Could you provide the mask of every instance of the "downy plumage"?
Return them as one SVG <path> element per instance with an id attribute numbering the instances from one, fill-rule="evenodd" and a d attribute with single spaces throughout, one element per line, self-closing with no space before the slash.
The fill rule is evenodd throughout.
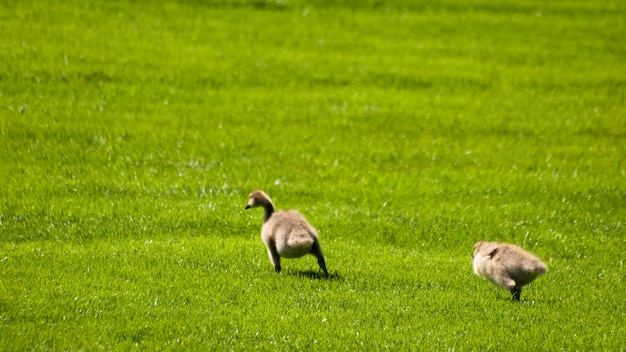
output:
<path id="1" fill-rule="evenodd" d="M 522 291 L 522 287 L 534 281 L 538 276 L 547 272 L 547 266 L 536 257 L 517 246 L 505 243 L 479 241 L 474 245 L 473 263 L 473 267 L 475 274 L 487 278 L 495 284 L 510 291 L 514 299 L 519 301 Z"/>
<path id="2" fill-rule="evenodd" d="M 275 212 L 273 203 L 267 195 L 262 190 L 256 190 L 250 193 L 248 202 L 246 209 L 260 207 L 264 207 L 264 222 L 262 228 L 262 239 L 267 248 L 270 259 L 277 273 L 281 271 L 280 258 L 298 258 L 308 254 L 314 255 L 317 259 L 319 265 L 326 275 L 328 274 L 316 231 L 301 214 L 294 210 Z"/>

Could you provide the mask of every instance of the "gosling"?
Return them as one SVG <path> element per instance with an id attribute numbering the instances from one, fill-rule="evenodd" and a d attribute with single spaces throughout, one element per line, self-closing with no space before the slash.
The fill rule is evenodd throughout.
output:
<path id="1" fill-rule="evenodd" d="M 248 203 L 245 209 L 260 207 L 264 207 L 264 221 L 261 234 L 262 239 L 266 246 L 268 251 L 269 257 L 277 273 L 280 273 L 281 269 L 280 258 L 298 258 L 310 253 L 315 256 L 320 267 L 326 276 L 328 276 L 325 262 L 316 231 L 301 214 L 294 210 L 275 212 L 273 204 L 267 194 L 260 190 L 256 190 L 250 193 Z"/>
<path id="2" fill-rule="evenodd" d="M 517 246 L 505 243 L 479 241 L 474 245 L 473 264 L 473 269 L 475 274 L 486 278 L 495 284 L 510 291 L 513 299 L 519 301 L 522 291 L 522 287 L 532 282 L 539 276 L 547 272 L 547 266 L 536 257 Z"/>

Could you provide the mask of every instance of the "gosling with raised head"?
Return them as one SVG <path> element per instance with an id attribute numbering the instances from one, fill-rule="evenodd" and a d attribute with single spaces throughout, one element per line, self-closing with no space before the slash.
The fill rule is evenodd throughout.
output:
<path id="1" fill-rule="evenodd" d="M 246 209 L 260 207 L 264 207 L 264 222 L 262 228 L 262 239 L 266 246 L 268 251 L 269 257 L 277 273 L 281 272 L 280 258 L 298 258 L 308 254 L 314 255 L 317 259 L 319 266 L 327 277 L 328 274 L 316 231 L 301 214 L 294 210 L 275 212 L 273 204 L 267 194 L 260 190 L 256 190 L 250 193 L 248 202 Z"/>
<path id="2" fill-rule="evenodd" d="M 547 272 L 547 266 L 536 257 L 517 246 L 505 243 L 479 241 L 474 245 L 473 264 L 473 269 L 475 274 L 486 278 L 495 284 L 511 292 L 513 298 L 519 302 L 522 290 L 522 287 L 532 282 L 539 276 Z"/>

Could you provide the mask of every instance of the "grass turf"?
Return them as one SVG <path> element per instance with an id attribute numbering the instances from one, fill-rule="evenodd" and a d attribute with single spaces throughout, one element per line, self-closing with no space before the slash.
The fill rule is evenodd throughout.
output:
<path id="1" fill-rule="evenodd" d="M 479 1 L 418 4 L 409 1 L 331 2 L 319 1 L 48 2 L 10 1 L 1 4 L 0 75 L 0 339 L 5 350 L 158 349 L 444 349 L 623 349 L 625 220 L 626 188 L 624 22 L 624 6 L 618 1 L 592 4 L 574 0 L 555 3 Z M 323 280 L 313 257 L 283 262 L 284 274 L 274 274 L 259 237 L 262 212 L 243 210 L 249 190 L 264 188 L 280 209 L 299 208 L 319 231 L 331 277 Z M 477 239 L 508 241 L 529 249 L 547 262 L 550 272 L 523 291 L 521 304 L 510 302 L 508 293 L 471 274 L 471 248 Z"/>

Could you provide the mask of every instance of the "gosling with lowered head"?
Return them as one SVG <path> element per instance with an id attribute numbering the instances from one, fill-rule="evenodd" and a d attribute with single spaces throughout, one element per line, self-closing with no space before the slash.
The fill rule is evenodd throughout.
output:
<path id="1" fill-rule="evenodd" d="M 486 278 L 495 284 L 510 291 L 513 299 L 519 301 L 522 291 L 522 287 L 532 282 L 539 276 L 547 272 L 547 266 L 536 257 L 517 246 L 511 244 L 494 242 L 479 241 L 474 245 L 473 264 L 473 269 L 475 274 Z"/>
<path id="2" fill-rule="evenodd" d="M 249 199 L 246 209 L 260 207 L 264 207 L 264 222 L 262 228 L 262 239 L 266 246 L 268 251 L 269 257 L 277 273 L 280 273 L 281 269 L 280 258 L 298 258 L 308 254 L 314 255 L 317 259 L 319 266 L 327 277 L 328 275 L 324 258 L 316 231 L 301 214 L 294 210 L 275 212 L 273 204 L 268 195 L 264 192 L 260 190 L 255 190 L 249 194 Z"/>

